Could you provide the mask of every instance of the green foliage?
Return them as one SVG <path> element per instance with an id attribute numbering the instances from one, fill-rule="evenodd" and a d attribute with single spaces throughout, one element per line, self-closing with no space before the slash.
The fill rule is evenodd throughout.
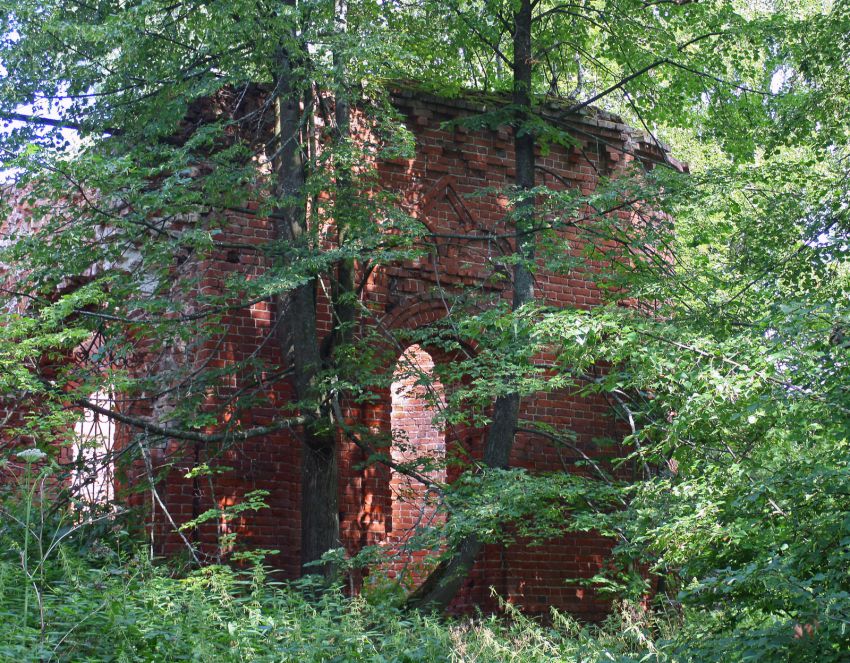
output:
<path id="1" fill-rule="evenodd" d="M 425 615 L 404 613 L 389 603 L 347 597 L 337 588 L 317 587 L 309 577 L 299 583 L 282 583 L 259 564 L 242 570 L 211 565 L 186 575 L 175 574 L 167 565 L 152 565 L 113 518 L 105 529 L 93 532 L 90 525 L 62 529 L 59 541 L 51 532 L 60 517 L 54 513 L 33 530 L 35 562 L 20 558 L 22 532 L 9 517 L 27 506 L 8 498 L 3 502 L 4 524 L 0 530 L 0 656 L 5 660 L 85 661 L 437 661 L 547 661 L 622 657 L 646 649 L 651 626 L 642 612 L 629 608 L 601 629 L 582 626 L 566 616 L 553 611 L 547 627 L 507 607 L 509 616 L 447 621 Z M 38 559 L 38 550 L 50 552 Z"/>
<path id="2" fill-rule="evenodd" d="M 403 615 L 388 607 L 375 606 L 328 591 L 318 602 L 307 601 L 297 588 L 262 579 L 262 573 L 236 574 L 223 567 L 212 567 L 183 579 L 173 578 L 140 562 L 130 571 L 120 568 L 74 567 L 73 580 L 44 596 L 50 627 L 44 633 L 6 623 L 0 652 L 5 658 L 22 660 L 127 661 L 437 661 L 534 661 L 573 660 L 576 655 L 597 656 L 629 649 L 637 644 L 620 635 L 606 634 L 609 644 L 593 639 L 593 630 L 583 628 L 563 615 L 557 615 L 558 627 L 548 629 L 528 620 L 502 623 L 495 619 L 453 623 L 416 615 Z M 15 605 L 13 569 L 4 566 L 0 588 L 9 606 Z M 87 583 L 99 589 L 96 597 L 85 588 Z"/>
<path id="3" fill-rule="evenodd" d="M 222 368 L 177 361 L 133 378 L 119 366 L 141 346 L 152 354 L 173 346 L 188 357 L 224 337 L 228 311 L 330 279 L 339 265 L 356 260 L 366 270 L 425 256 L 423 225 L 401 212 L 392 197 L 376 193 L 371 157 L 408 157 L 413 139 L 381 97 L 385 78 L 412 77 L 440 95 L 475 87 L 473 99 L 499 107 L 465 121 L 469 128 L 511 126 L 546 145 L 573 144 L 552 115 L 596 104 L 669 141 L 692 168 L 686 178 L 664 168 L 625 170 L 590 194 L 548 188 L 477 192 L 517 203 L 534 195 L 536 216 L 505 220 L 535 237 L 542 265 L 561 274 L 591 278 L 608 295 L 599 307 L 554 310 L 538 302 L 513 311 L 506 305 L 510 268 L 523 259 L 509 252 L 492 260 L 491 291 L 438 292 L 450 311 L 444 323 L 394 339 L 436 347 L 463 358 L 436 371 L 447 392 L 441 422 L 486 427 L 494 397 L 565 391 L 606 398 L 628 431 L 622 444 L 600 441 L 585 451 L 572 431 L 525 422 L 521 433 L 561 451 L 565 473 L 481 470 L 466 458 L 449 459 L 471 469 L 445 491 L 446 528 L 420 533 L 423 547 L 475 534 L 490 542 L 547 538 L 568 530 L 599 529 L 617 540 L 615 563 L 598 585 L 636 600 L 661 578 L 654 614 L 625 621 L 620 642 L 555 616 L 551 629 L 515 618 L 451 626 L 327 592 L 316 603 L 263 577 L 215 566 L 182 579 L 111 549 L 81 556 L 64 544 L 31 558 L 44 536 L 29 525 L 35 493 L 28 492 L 25 514 L 4 524 L 0 577 L 5 632 L 0 651 L 7 658 L 268 660 L 534 660 L 581 659 L 822 661 L 846 659 L 850 613 L 848 473 L 850 293 L 848 2 L 683 2 L 535 2 L 533 93 L 557 95 L 525 109 L 503 104 L 512 85 L 511 24 L 517 1 L 483 0 L 408 3 L 350 2 L 349 33 L 337 31 L 331 2 L 173 4 L 0 0 L 0 114 L 58 111 L 79 137 L 72 147 L 58 128 L 29 123 L 2 134 L 2 165 L 18 175 L 17 194 L 40 229 L 12 228 L 0 259 L 16 271 L 0 326 L 0 393 L 22 396 L 36 413 L 15 429 L 45 445 L 68 428 L 67 402 L 109 384 L 131 398 L 157 394 L 163 422 L 193 433 L 218 425 L 228 435 L 239 432 L 229 415 L 265 401 L 260 387 L 287 377 L 286 361 L 247 359 Z M 280 50 L 292 53 L 294 88 L 341 91 L 362 82 L 377 141 L 358 151 L 345 141 L 318 154 L 305 139 L 306 182 L 295 197 L 311 214 L 303 243 L 271 240 L 259 248 L 231 247 L 221 240 L 228 213 L 254 205 L 261 216 L 291 204 L 262 173 L 276 154 L 245 99 L 277 80 Z M 317 377 L 319 398 L 281 408 L 311 410 L 343 397 L 362 404 L 390 383 L 392 364 L 376 331 L 337 347 Z M 233 274 L 217 292 L 203 289 L 198 265 L 230 249 L 270 263 L 260 275 Z M 207 396 L 236 375 L 247 384 L 225 411 L 205 408 Z M 372 444 L 371 461 L 388 461 L 388 440 L 357 426 L 349 432 Z M 92 337 L 102 341 L 87 363 L 70 366 L 67 354 Z M 240 506 L 208 512 L 188 526 L 263 506 L 253 499 Z M 221 103 L 221 114 L 186 126 L 201 102 Z M 340 209 L 348 232 L 343 242 L 325 231 Z M 31 609 L 35 591 L 43 605 L 44 626 Z M 434 468 L 434 458 L 411 460 L 409 469 Z M 348 64 L 341 87 L 333 57 Z M 339 190 L 336 165 L 352 176 Z M 662 640 L 650 634 L 670 622 Z"/>

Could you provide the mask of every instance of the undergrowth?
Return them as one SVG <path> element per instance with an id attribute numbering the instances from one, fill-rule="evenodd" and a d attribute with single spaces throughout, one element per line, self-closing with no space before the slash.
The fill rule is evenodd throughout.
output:
<path id="1" fill-rule="evenodd" d="M 506 603 L 499 615 L 480 615 L 452 620 L 400 609 L 391 592 L 373 591 L 357 597 L 346 596 L 340 588 L 320 586 L 317 579 L 285 582 L 259 563 L 244 568 L 216 565 L 187 571 L 171 563 L 151 560 L 137 539 L 121 525 L 130 520 L 121 514 L 60 508 L 46 496 L 44 480 L 48 473 L 28 464 L 18 488 L 0 495 L 0 662 L 175 661 L 232 662 L 252 661 L 343 662 L 567 662 L 790 661 L 846 661 L 843 634 L 835 635 L 819 622 L 792 626 L 753 610 L 745 612 L 693 610 L 679 604 L 672 610 L 647 610 L 635 603 L 619 603 L 605 624 L 589 626 L 555 610 L 541 619 L 530 618 Z"/>
<path id="2" fill-rule="evenodd" d="M 627 660 L 626 654 L 646 651 L 646 633 L 642 624 L 608 624 L 608 629 L 583 626 L 568 616 L 553 612 L 547 626 L 515 612 L 501 617 L 482 617 L 448 621 L 415 613 L 405 613 L 390 604 L 346 597 L 338 589 L 317 592 L 304 581 L 293 584 L 275 581 L 261 566 L 245 571 L 214 565 L 177 578 L 166 566 L 153 565 L 141 555 L 121 556 L 113 550 L 102 549 L 87 553 L 63 549 L 46 571 L 26 622 L 22 618 L 27 582 L 19 564 L 7 557 L 0 564 L 0 660 L 9 661 L 449 661 L 554 661 Z"/>

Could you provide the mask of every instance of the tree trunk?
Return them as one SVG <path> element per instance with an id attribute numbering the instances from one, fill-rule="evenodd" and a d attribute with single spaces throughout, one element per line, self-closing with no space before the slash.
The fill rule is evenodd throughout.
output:
<path id="1" fill-rule="evenodd" d="M 531 103 L 532 47 L 531 33 L 532 21 L 532 0 L 523 0 L 514 16 L 513 43 L 513 103 L 517 110 L 514 129 L 515 167 L 515 183 L 518 195 L 534 187 L 535 158 L 534 152 L 535 138 L 525 127 Z M 408 606 L 424 610 L 444 610 L 462 586 L 483 546 L 481 540 L 472 534 L 461 542 L 451 557 L 443 561 L 416 591 L 408 598 Z M 516 232 L 515 254 L 518 259 L 514 267 L 512 309 L 516 311 L 534 300 L 534 279 L 532 270 L 535 250 L 533 229 L 535 205 L 534 197 L 528 196 L 516 203 L 514 227 Z M 497 398 L 494 404 L 493 419 L 488 431 L 484 451 L 484 464 L 493 468 L 507 468 L 519 417 L 520 393 L 514 392 Z"/>
<path id="2" fill-rule="evenodd" d="M 334 430 L 329 417 L 323 410 L 317 380 L 321 365 L 316 306 L 316 282 L 313 278 L 287 295 L 278 298 L 278 314 L 284 316 L 283 322 L 288 340 L 283 342 L 282 353 L 288 353 L 290 341 L 292 345 L 295 394 L 307 418 L 303 431 L 302 469 L 301 552 L 302 571 L 308 573 L 321 572 L 330 577 L 335 571 L 329 564 L 320 569 L 306 565 L 316 561 L 327 551 L 339 546 L 338 493 L 338 467 Z M 277 153 L 274 164 L 278 196 L 282 202 L 274 217 L 276 238 L 284 240 L 291 248 L 307 246 L 309 240 L 305 195 L 305 182 L 302 127 L 301 91 L 292 86 L 293 53 L 281 49 L 275 98 Z M 285 4 L 295 6 L 295 0 L 285 0 Z"/>
<path id="3" fill-rule="evenodd" d="M 329 406 L 322 406 L 322 410 L 317 413 L 316 425 L 306 434 L 302 467 L 302 567 L 317 560 L 326 552 L 341 545 L 339 527 L 339 486 L 337 437 Z M 339 345 L 350 341 L 356 309 L 351 299 L 355 291 L 354 259 L 344 259 L 339 263 L 332 288 L 332 330 L 329 338 L 330 342 L 329 356 L 323 357 L 315 333 L 309 348 L 316 353 L 309 359 L 315 362 L 315 370 L 310 374 L 314 378 L 324 360 L 333 361 L 333 352 Z M 350 133 L 350 108 L 345 91 L 346 73 L 343 57 L 336 48 L 334 54 L 335 89 L 334 111 L 336 130 L 333 149 L 344 150 Z M 335 194 L 334 221 L 337 227 L 339 246 L 343 245 L 350 235 L 351 181 L 343 159 L 335 159 L 336 190 Z M 335 0 L 335 21 L 338 34 L 344 37 L 347 27 L 347 0 Z M 337 573 L 333 565 L 326 564 L 321 569 L 328 579 Z M 314 285 L 311 289 L 311 315 L 316 319 Z M 300 315 L 293 308 L 293 317 Z"/>

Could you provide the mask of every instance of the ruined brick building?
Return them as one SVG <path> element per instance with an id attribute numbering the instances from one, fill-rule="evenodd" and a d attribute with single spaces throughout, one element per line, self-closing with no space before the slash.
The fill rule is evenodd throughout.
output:
<path id="1" fill-rule="evenodd" d="M 511 185 L 513 144 L 509 129 L 471 129 L 445 123 L 481 111 L 485 103 L 473 97 L 446 99 L 402 88 L 392 98 L 416 140 L 415 157 L 378 162 L 378 182 L 388 190 L 398 193 L 406 210 L 435 234 L 435 251 L 423 258 L 374 271 L 362 294 L 386 328 L 415 330 L 439 321 L 446 315 L 446 303 L 435 290 L 482 284 L 488 273 L 488 242 L 457 242 L 451 236 L 493 233 L 503 221 L 506 203 L 497 196 L 473 196 L 484 189 L 501 190 Z M 236 504 L 247 491 L 263 489 L 269 508 L 243 514 L 237 528 L 241 543 L 281 551 L 268 560 L 291 577 L 299 571 L 300 499 L 300 446 L 291 432 L 282 430 L 243 441 L 221 460 L 233 469 L 215 476 L 213 483 L 184 476 L 204 451 L 179 463 L 159 484 L 160 503 L 150 502 L 153 540 L 158 553 L 178 553 L 184 545 L 162 513 L 163 505 L 178 526 L 210 508 Z M 603 615 L 606 606 L 587 590 L 568 583 L 567 578 L 592 576 L 603 564 L 611 543 L 595 534 L 569 536 L 542 546 L 487 546 L 454 605 L 459 609 L 473 605 L 492 606 L 491 586 L 501 596 L 537 613 L 553 605 L 592 620 Z M 365 466 L 366 456 L 345 438 L 340 445 L 340 521 L 343 544 L 352 552 L 371 544 L 402 544 L 412 526 L 433 512 L 427 492 L 380 463 Z M 571 187 L 590 194 L 601 178 L 612 177 L 628 163 L 679 165 L 656 142 L 629 128 L 617 117 L 591 108 L 579 113 L 559 116 L 556 121 L 576 138 L 576 147 L 554 146 L 539 158 L 538 181 L 554 189 Z M 444 455 L 452 445 L 462 444 L 473 457 L 481 451 L 480 433 L 449 431 L 431 422 L 434 405 L 399 367 L 399 379 L 376 400 L 351 413 L 376 430 L 400 430 L 413 447 Z M 577 446 L 590 456 L 598 452 L 593 439 L 622 436 L 605 400 L 557 392 L 523 400 L 521 416 L 575 432 Z M 227 321 L 227 334 L 205 357 L 213 365 L 274 352 L 274 344 L 266 344 L 274 316 L 273 304 L 267 301 L 234 311 Z M 603 298 L 590 276 L 605 266 L 598 262 L 567 276 L 538 271 L 537 290 L 541 299 L 552 306 L 591 307 Z M 541 439 L 518 434 L 510 465 L 536 471 L 563 469 L 561 450 Z M 204 288 L 217 289 L 232 272 L 263 270 L 258 256 L 224 251 L 202 264 Z M 272 231 L 269 220 L 247 209 L 227 213 L 226 240 L 256 245 L 270 240 Z M 275 404 L 292 397 L 285 382 L 270 389 L 266 403 L 239 414 L 244 425 L 262 426 L 276 417 Z M 436 349 L 414 345 L 398 352 L 399 362 L 412 362 L 427 373 L 436 364 L 453 360 Z M 121 444 L 121 427 L 89 413 L 79 435 L 100 436 L 107 445 Z M 200 528 L 195 534 L 200 546 L 217 535 L 213 528 Z M 102 496 L 111 496 L 110 477 L 89 488 Z M 436 470 L 435 480 L 452 480 L 455 468 Z M 152 449 L 152 462 L 169 451 L 168 445 Z M 582 257 L 583 245 L 577 237 L 571 248 Z M 319 294 L 319 310 L 327 312 L 327 302 Z M 108 406 L 111 394 L 99 394 L 100 401 Z"/>

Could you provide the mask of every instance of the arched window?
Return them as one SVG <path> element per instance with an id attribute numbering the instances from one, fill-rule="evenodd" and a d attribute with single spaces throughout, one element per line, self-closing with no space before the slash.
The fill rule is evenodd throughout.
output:
<path id="1" fill-rule="evenodd" d="M 412 345 L 399 357 L 393 374 L 391 420 L 393 435 L 392 458 L 394 462 L 410 466 L 432 481 L 442 483 L 446 482 L 445 452 L 446 440 L 445 426 L 434 420 L 444 404 L 443 385 L 433 376 L 434 362 L 430 354 L 418 345 Z M 393 469 L 390 483 L 392 506 L 391 528 L 388 528 L 388 539 L 391 543 L 404 544 L 418 529 L 435 524 L 435 519 L 442 517 L 437 512 L 438 493 L 421 482 Z"/>

